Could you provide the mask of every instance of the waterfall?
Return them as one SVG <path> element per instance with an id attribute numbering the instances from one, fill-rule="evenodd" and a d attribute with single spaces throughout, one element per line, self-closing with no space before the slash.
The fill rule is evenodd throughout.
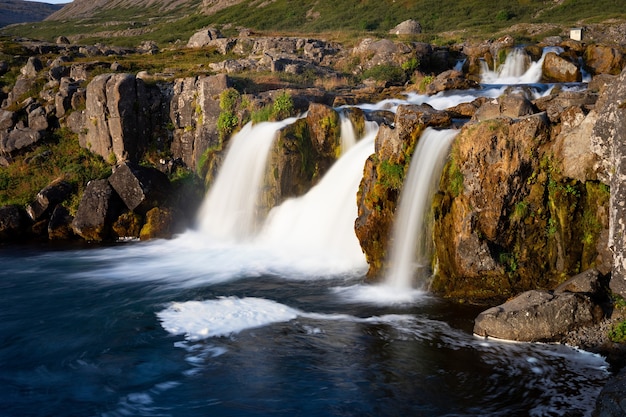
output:
<path id="1" fill-rule="evenodd" d="M 345 154 L 357 141 L 356 134 L 351 120 L 342 112 L 340 112 L 340 127 L 341 149 L 341 155 Z"/>
<path id="2" fill-rule="evenodd" d="M 237 241 L 252 237 L 255 232 L 257 224 L 256 204 L 261 181 L 266 165 L 268 153 L 279 129 L 294 122 L 295 117 L 278 122 L 264 122 L 253 125 L 249 123 L 231 138 L 229 147 L 224 162 L 214 183 L 204 200 L 199 212 L 198 221 L 200 231 L 213 238 Z"/>
<path id="3" fill-rule="evenodd" d="M 341 263 L 348 266 L 366 266 L 364 255 L 354 231 L 354 222 L 358 215 L 357 210 L 356 197 L 363 172 L 363 167 L 366 160 L 374 151 L 374 142 L 376 131 L 371 132 L 358 142 L 332 166 L 319 183 L 306 194 L 298 198 L 291 199 L 272 209 L 259 236 L 259 241 L 266 246 L 276 248 L 281 252 L 293 256 L 304 254 L 329 262 Z"/>
<path id="4" fill-rule="evenodd" d="M 481 72 L 482 83 L 487 84 L 504 84 L 508 85 L 517 84 L 530 84 L 540 82 L 542 77 L 542 68 L 545 55 L 549 52 L 560 52 L 559 48 L 544 48 L 541 58 L 537 61 L 531 62 L 529 57 L 524 50 L 520 48 L 516 48 L 509 53 L 506 58 L 504 64 L 494 71 L 490 70 L 485 62 L 481 62 L 482 67 Z"/>
<path id="5" fill-rule="evenodd" d="M 392 246 L 390 250 L 389 269 L 384 284 L 397 289 L 411 289 L 415 273 L 420 268 L 429 268 L 431 247 L 430 240 L 430 223 L 428 219 L 432 202 L 432 197 L 438 185 L 445 160 L 450 146 L 458 131 L 452 129 L 439 131 L 428 127 L 422 134 L 410 164 L 408 176 L 404 184 L 394 225 Z"/>

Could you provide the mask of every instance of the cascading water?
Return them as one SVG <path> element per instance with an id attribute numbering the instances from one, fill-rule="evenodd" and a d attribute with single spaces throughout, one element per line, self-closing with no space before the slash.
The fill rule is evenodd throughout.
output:
<path id="1" fill-rule="evenodd" d="M 393 231 L 393 243 L 391 248 L 389 261 L 390 267 L 384 282 L 387 285 L 400 290 L 411 289 L 416 271 L 421 268 L 428 268 L 431 248 L 428 217 L 433 195 L 436 189 L 450 145 L 458 132 L 452 129 L 439 131 L 428 127 L 422 134 L 410 165 L 408 176 L 404 183 Z"/>
<path id="2" fill-rule="evenodd" d="M 371 131 L 335 163 L 318 184 L 304 196 L 286 201 L 271 211 L 258 240 L 267 246 L 279 248 L 292 256 L 305 254 L 310 258 L 312 254 L 318 260 L 323 258 L 325 262 L 340 263 L 346 267 L 366 267 L 365 259 L 354 231 L 354 221 L 357 216 L 356 196 L 362 175 L 362 168 L 366 160 L 374 151 L 374 139 L 377 131 Z"/>
<path id="3" fill-rule="evenodd" d="M 341 149 L 341 153 L 343 154 L 347 152 L 357 141 L 356 133 L 353 125 L 351 120 L 342 112 L 340 114 L 340 127 Z"/>
<path id="4" fill-rule="evenodd" d="M 257 216 L 255 208 L 260 184 L 266 165 L 268 153 L 278 130 L 294 122 L 295 117 L 278 122 L 265 122 L 253 125 L 249 123 L 231 139 L 227 155 L 216 180 L 206 197 L 199 211 L 198 221 L 201 232 L 218 239 L 239 241 L 253 236 L 257 226 Z"/>
<path id="5" fill-rule="evenodd" d="M 541 58 L 537 61 L 531 62 L 530 58 L 524 50 L 520 48 L 515 48 L 507 56 L 505 62 L 498 69 L 491 71 L 484 60 L 481 63 L 481 82 L 485 84 L 503 84 L 507 85 L 522 84 L 530 84 L 540 82 L 542 77 L 542 68 L 545 57 L 548 52 L 558 52 L 559 48 L 544 48 Z"/>

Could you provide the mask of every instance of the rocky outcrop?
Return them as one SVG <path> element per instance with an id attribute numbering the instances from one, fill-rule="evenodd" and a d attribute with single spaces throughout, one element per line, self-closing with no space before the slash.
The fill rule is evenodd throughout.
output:
<path id="1" fill-rule="evenodd" d="M 554 127 L 545 112 L 530 114 L 536 110 L 522 96 L 503 96 L 495 102 L 487 102 L 477 111 L 473 122 L 466 124 L 456 138 L 443 174 L 440 193 L 435 197 L 434 232 L 437 272 L 432 283 L 433 290 L 449 296 L 477 300 L 501 299 L 535 288 L 554 288 L 565 275 L 573 275 L 581 268 L 595 267 L 607 274 L 610 270 L 611 257 L 608 251 L 608 210 L 609 188 L 597 180 L 594 167 L 595 158 L 589 158 L 591 146 L 588 136 L 583 133 L 588 127 L 583 124 L 585 109 L 582 105 L 571 107 L 572 116 L 561 114 L 559 127 Z"/>
<path id="2" fill-rule="evenodd" d="M 28 220 L 28 217 L 22 208 L 14 205 L 6 206 L 0 207 L 0 241 L 7 241 L 12 242 L 22 240 L 26 238 L 28 233 L 28 229 L 31 224 Z"/>
<path id="3" fill-rule="evenodd" d="M 36 196 L 34 201 L 27 206 L 27 213 L 33 221 L 37 221 L 41 219 L 45 216 L 49 217 L 57 206 L 69 197 L 73 190 L 72 185 L 62 180 L 56 181 L 42 189 Z"/>
<path id="4" fill-rule="evenodd" d="M 409 105 L 399 107 L 396 113 L 394 125 L 381 125 L 375 141 L 376 153 L 369 157 L 364 168 L 364 173 L 357 196 L 358 214 L 355 224 L 355 231 L 369 265 L 368 278 L 375 279 L 384 272 L 386 255 L 393 218 L 405 175 L 408 171 L 409 162 L 423 130 L 429 126 L 443 127 L 452 123 L 448 113 L 438 111 L 427 105 Z"/>
<path id="5" fill-rule="evenodd" d="M 86 95 L 85 124 L 84 130 L 79 131 L 81 146 L 86 148 L 112 162 L 119 161 L 137 161 L 147 144 L 150 134 L 148 128 L 148 119 L 151 113 L 151 104 L 145 84 L 141 80 L 130 74 L 104 74 L 96 77 L 88 84 Z"/>

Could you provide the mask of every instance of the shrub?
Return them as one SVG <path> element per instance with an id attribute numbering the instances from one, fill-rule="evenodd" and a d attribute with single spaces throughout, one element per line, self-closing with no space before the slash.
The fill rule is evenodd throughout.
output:
<path id="1" fill-rule="evenodd" d="M 370 78 L 379 81 L 384 81 L 388 83 L 395 84 L 403 84 L 406 80 L 406 75 L 404 70 L 399 66 L 391 64 L 381 64 L 364 71 L 361 77 L 365 79 Z"/>

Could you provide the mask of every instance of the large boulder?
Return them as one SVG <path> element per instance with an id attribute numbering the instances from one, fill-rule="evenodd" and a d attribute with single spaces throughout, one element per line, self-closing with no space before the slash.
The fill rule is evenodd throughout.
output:
<path id="1" fill-rule="evenodd" d="M 33 221 L 39 220 L 45 216 L 51 215 L 56 206 L 68 198 L 73 189 L 72 185 L 67 182 L 62 180 L 58 180 L 50 184 L 38 192 L 33 202 L 28 205 L 26 209 L 28 214 Z"/>
<path id="2" fill-rule="evenodd" d="M 204 28 L 191 36 L 187 44 L 187 48 L 201 48 L 206 46 L 212 41 L 222 37 L 221 33 L 217 29 L 213 28 Z"/>
<path id="3" fill-rule="evenodd" d="M 119 196 L 115 192 L 106 179 L 90 181 L 86 187 L 82 197 L 75 217 L 72 222 L 72 227 L 75 233 L 84 239 L 90 241 L 101 241 L 106 240 L 110 237 L 112 221 L 118 216 L 122 203 Z"/>
<path id="4" fill-rule="evenodd" d="M 614 47 L 603 45 L 589 45 L 584 52 L 584 60 L 586 69 L 593 74 L 611 74 L 616 75 L 620 73 L 626 64 L 626 59 L 620 50 Z"/>
<path id="5" fill-rule="evenodd" d="M 168 200 L 171 189 L 169 180 L 165 174 L 155 168 L 141 166 L 137 164 L 129 163 L 122 163 L 115 167 L 112 174 L 108 180 L 110 184 L 123 201 L 128 209 L 136 212 L 140 214 L 145 214 L 148 210 L 166 202 Z"/>
<path id="6" fill-rule="evenodd" d="M 71 225 L 73 220 L 73 218 L 68 209 L 61 205 L 57 205 L 54 209 L 48 223 L 48 238 L 51 240 L 67 240 L 75 236 Z"/>
<path id="7" fill-rule="evenodd" d="M 461 90 L 473 88 L 477 88 L 479 86 L 478 82 L 472 80 L 465 77 L 465 75 L 460 71 L 452 70 L 448 70 L 436 76 L 434 80 L 427 86 L 426 91 L 428 95 L 433 95 L 443 91 L 452 90 Z"/>
<path id="8" fill-rule="evenodd" d="M 582 75 L 580 70 L 576 65 L 553 52 L 546 53 L 543 63 L 543 77 L 546 82 L 578 82 L 582 80 Z"/>
<path id="9" fill-rule="evenodd" d="M 388 32 L 391 34 L 400 35 L 409 35 L 418 34 L 422 32 L 422 28 L 420 23 L 412 19 L 404 21 L 399 24 Z"/>
<path id="10" fill-rule="evenodd" d="M 224 74 L 218 75 L 179 79 L 175 81 L 171 89 L 166 91 L 164 95 L 168 110 L 167 118 L 172 129 L 173 138 L 171 149 L 174 158 L 180 158 L 190 169 L 197 169 L 199 161 L 207 149 L 218 149 L 224 147 L 217 126 L 217 122 L 221 111 L 220 104 L 220 94 L 232 86 L 232 80 Z"/>
<path id="11" fill-rule="evenodd" d="M 35 144 L 42 140 L 43 136 L 41 131 L 32 129 L 28 127 L 16 128 L 7 133 L 4 131 L 0 131 L 0 152 L 6 153 L 10 154 L 19 151 Z"/>
<path id="12" fill-rule="evenodd" d="M 568 292 L 554 294 L 544 291 L 531 290 L 523 293 L 501 305 L 489 309 L 481 313 L 475 320 L 474 333 L 480 336 L 509 340 L 529 342 L 551 342 L 558 341 L 571 330 L 598 322 L 603 316 L 602 309 L 586 295 Z"/>

